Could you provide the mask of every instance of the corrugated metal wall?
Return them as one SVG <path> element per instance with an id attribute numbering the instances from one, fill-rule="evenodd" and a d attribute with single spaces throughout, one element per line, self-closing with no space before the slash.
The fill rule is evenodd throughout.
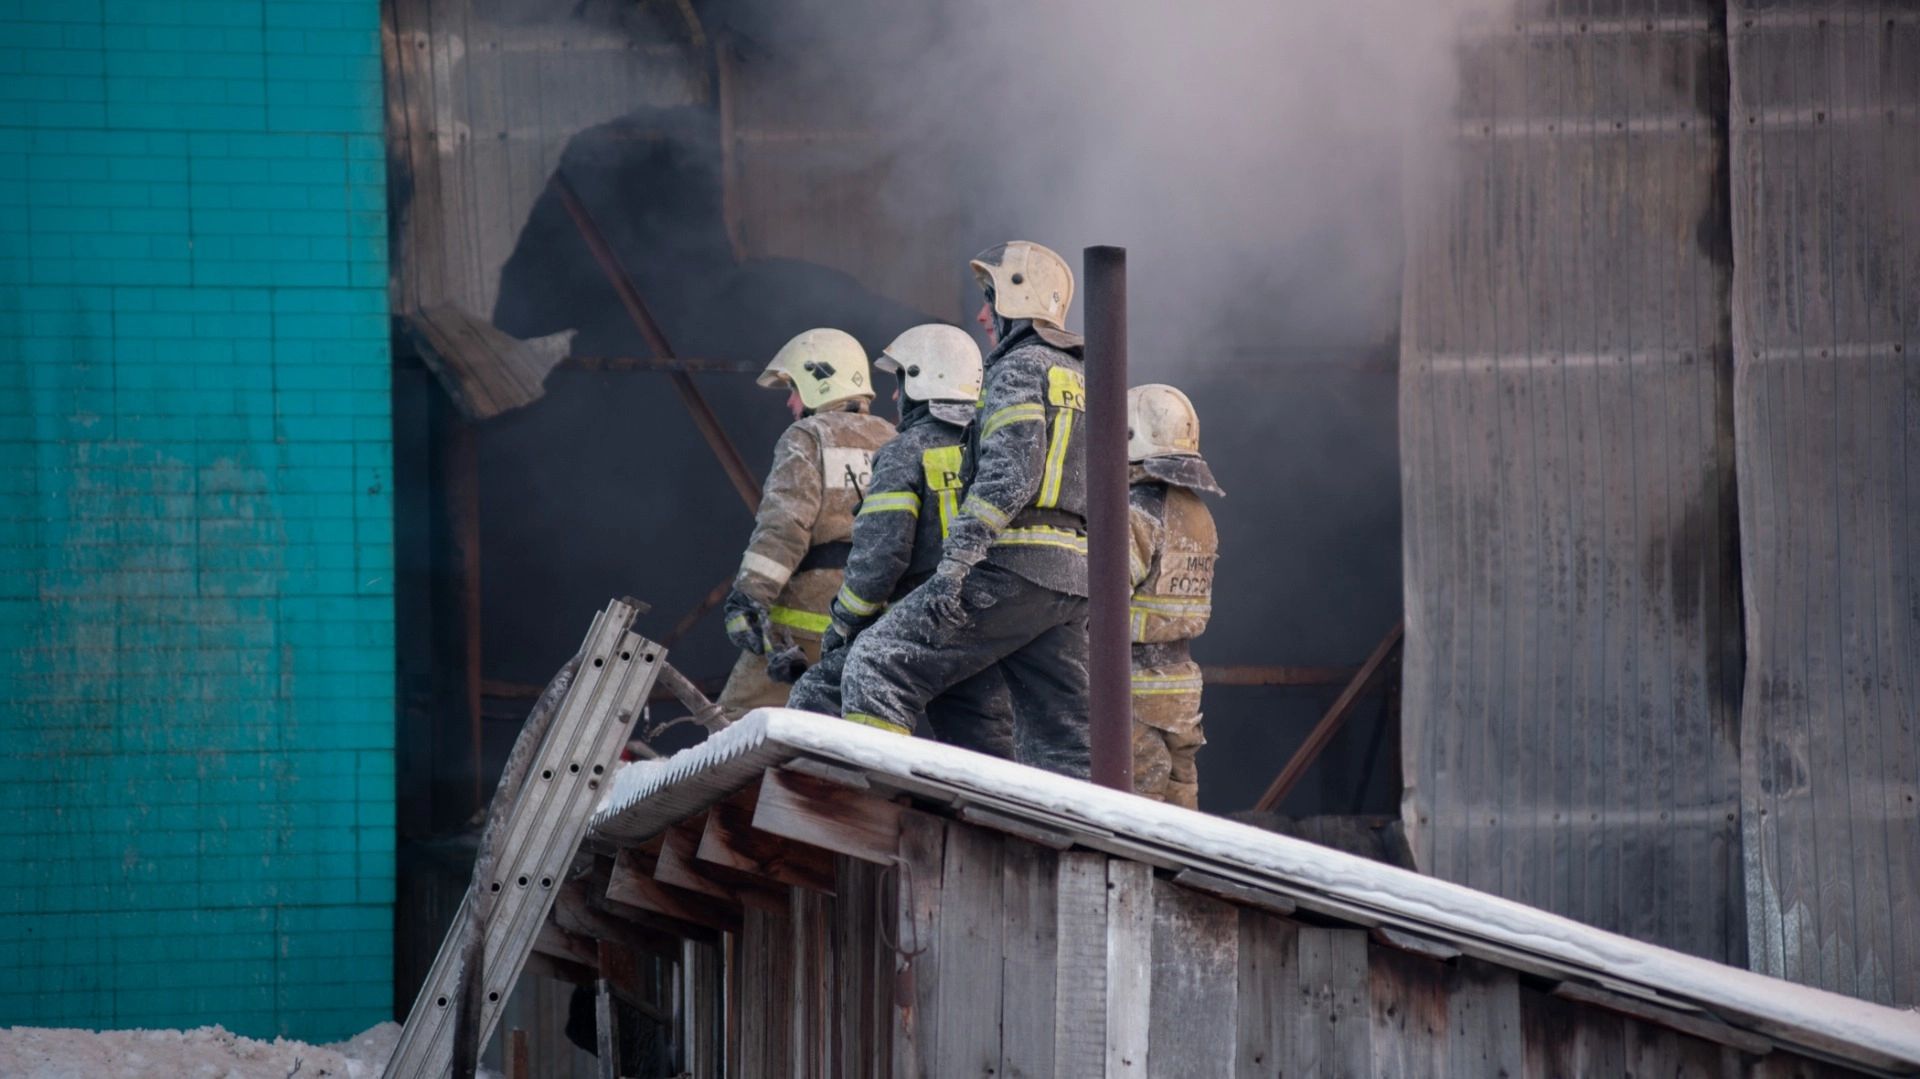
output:
<path id="1" fill-rule="evenodd" d="M 1409 207 L 1401 408 L 1406 540 L 1405 770 L 1408 826 L 1422 870 L 1602 926 L 1713 958 L 1741 962 L 1744 950 L 1737 823 L 1740 611 L 1734 521 L 1724 122 L 1725 40 L 1713 5 L 1629 1 L 1596 16 L 1590 4 L 1525 3 L 1522 15 L 1471 31 L 1462 45 L 1460 98 L 1435 185 Z"/>
<path id="2" fill-rule="evenodd" d="M 1732 296 L 1736 353 L 1735 404 L 1747 621 L 1747 673 L 1743 728 L 1744 824 L 1752 964 L 1767 972 L 1884 1002 L 1920 1003 L 1920 553 L 1920 240 L 1920 11 L 1911 3 L 1784 4 L 1735 2 L 1730 8 L 1732 196 L 1736 257 Z"/>
<path id="3" fill-rule="evenodd" d="M 1408 532 L 1407 811 L 1423 869 L 1611 928 L 1873 1000 L 1920 1001 L 1920 411 L 1920 301 L 1920 14 L 1911 3 L 1740 3 L 1629 6 L 1606 15 L 1530 4 L 1520 19 L 1468 35 L 1446 193 L 1411 206 L 1401 414 Z"/>

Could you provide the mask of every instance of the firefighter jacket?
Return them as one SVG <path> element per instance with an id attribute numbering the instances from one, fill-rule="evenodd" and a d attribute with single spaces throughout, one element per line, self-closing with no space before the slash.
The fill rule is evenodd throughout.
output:
<path id="1" fill-rule="evenodd" d="M 1083 364 L 1076 338 L 1053 331 L 1054 339 L 1072 342 L 1065 348 L 1054 346 L 1023 321 L 986 357 L 981 414 L 970 436 L 976 471 L 948 535 L 946 556 L 970 565 L 985 559 L 1047 589 L 1075 596 L 1087 596 L 1085 387 Z"/>
<path id="2" fill-rule="evenodd" d="M 870 480 L 873 453 L 895 434 L 891 422 L 852 408 L 814 413 L 793 423 L 778 440 L 753 531 L 734 581 L 735 589 L 768 607 L 772 631 L 786 630 L 797 637 L 817 638 L 828 628 L 828 605 L 840 585 L 852 535 L 854 514 Z"/>
<path id="3" fill-rule="evenodd" d="M 1129 494 L 1130 542 L 1129 562 L 1133 591 L 1130 606 L 1130 636 L 1135 645 L 1188 641 L 1204 632 L 1211 613 L 1211 597 L 1218 542 L 1215 523 L 1209 509 L 1192 489 L 1153 478 L 1135 466 Z"/>
<path id="4" fill-rule="evenodd" d="M 831 613 L 848 637 L 872 623 L 892 600 L 899 598 L 935 570 L 971 470 L 966 424 L 956 424 L 938 417 L 922 402 L 906 408 L 899 433 L 874 454 L 871 480 L 852 527 L 852 545 L 842 586 L 833 601 Z"/>

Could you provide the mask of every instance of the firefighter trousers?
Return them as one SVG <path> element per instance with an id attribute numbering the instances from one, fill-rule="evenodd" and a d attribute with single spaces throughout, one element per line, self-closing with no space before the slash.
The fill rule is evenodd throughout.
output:
<path id="1" fill-rule="evenodd" d="M 989 562 L 973 567 L 961 593 L 963 617 L 954 624 L 931 611 L 926 588 L 909 593 L 850 646 L 842 681 L 846 719 L 908 731 L 934 698 L 982 672 L 997 668 L 1005 681 L 1013 713 L 1014 757 L 1021 762 L 1078 778 L 1089 777 L 1087 599 L 1043 587 Z"/>
<path id="2" fill-rule="evenodd" d="M 938 741 L 1003 759 L 1013 759 L 1012 710 L 1004 677 L 997 668 L 990 668 L 958 683 L 929 702 L 925 714 L 931 733 Z M 819 663 L 809 668 L 794 688 L 788 706 L 835 717 L 843 715 L 843 676 L 850 645 L 823 656 Z"/>

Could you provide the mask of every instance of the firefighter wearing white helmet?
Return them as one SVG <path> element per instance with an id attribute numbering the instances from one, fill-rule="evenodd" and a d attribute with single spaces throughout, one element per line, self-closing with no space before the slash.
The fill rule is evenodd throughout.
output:
<path id="1" fill-rule="evenodd" d="M 724 608 L 727 637 L 743 650 L 717 702 L 731 719 L 757 707 L 785 705 L 792 683 L 808 663 L 818 661 L 820 639 L 829 626 L 828 604 L 840 586 L 849 551 L 854 513 L 870 479 L 872 453 L 894 435 L 893 425 L 867 411 L 874 392 L 865 351 L 853 336 L 836 329 L 810 329 L 780 348 L 758 380 L 763 388 L 787 388 L 795 421 L 777 441 L 753 531 Z"/>
<path id="2" fill-rule="evenodd" d="M 1190 640 L 1204 632 L 1211 613 L 1211 597 L 1218 547 L 1215 522 L 1198 493 L 1223 494 L 1200 452 L 1198 418 L 1188 397 L 1173 386 L 1156 384 L 1133 387 L 1128 394 L 1128 425 L 1131 606 L 1134 789 L 1138 795 L 1197 809 L 1197 750 L 1202 746 L 1201 673 L 1190 652 Z"/>
<path id="3" fill-rule="evenodd" d="M 966 435 L 975 417 L 982 376 L 981 352 L 969 333 L 948 324 L 927 324 L 903 332 L 874 360 L 874 367 L 897 375 L 901 387 L 900 432 L 874 454 L 872 479 L 855 519 L 845 578 L 831 606 L 832 626 L 823 640 L 821 658 L 795 685 L 789 706 L 837 716 L 843 712 L 842 676 L 850 645 L 890 606 L 929 578 L 938 565 L 946 538 L 972 470 Z M 925 715 L 938 739 L 1001 758 L 1012 758 L 1011 715 L 1004 678 L 991 668 L 953 686 L 927 703 Z"/>
<path id="4" fill-rule="evenodd" d="M 893 606 L 850 647 L 844 679 L 845 719 L 906 734 L 928 703 L 974 673 L 997 667 L 1008 685 L 1021 761 L 1084 779 L 1090 766 L 1087 723 L 1085 400 L 1080 338 L 1064 329 L 1073 296 L 1073 274 L 1059 255 L 1036 243 L 1016 241 L 990 248 L 969 263 L 988 301 L 984 311 L 995 346 L 985 360 L 980 415 L 971 438 L 975 471 L 949 528 L 941 560 L 927 581 Z"/>

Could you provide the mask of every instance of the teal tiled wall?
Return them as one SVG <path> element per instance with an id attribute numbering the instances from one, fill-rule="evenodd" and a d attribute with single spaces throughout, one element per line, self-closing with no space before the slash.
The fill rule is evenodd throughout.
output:
<path id="1" fill-rule="evenodd" d="M 378 3 L 256 0 L 0 0 L 0 791 L 0 1025 L 178 1026 L 220 1022 L 241 1033 L 331 1040 L 389 1017 L 393 883 L 393 567 L 385 197 Z"/>

